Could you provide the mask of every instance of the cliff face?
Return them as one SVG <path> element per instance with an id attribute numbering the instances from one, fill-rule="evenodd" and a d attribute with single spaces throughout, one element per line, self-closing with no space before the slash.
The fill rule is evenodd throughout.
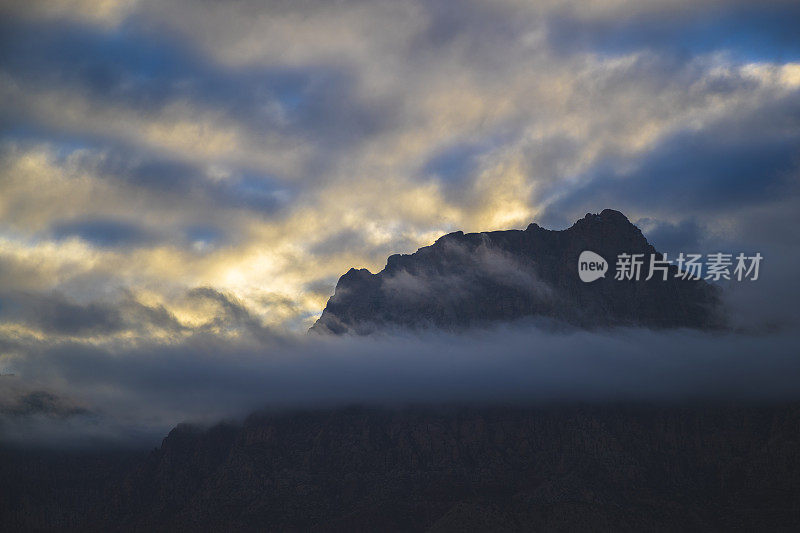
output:
<path id="1" fill-rule="evenodd" d="M 170 432 L 161 446 L 144 457 L 140 453 L 123 455 L 14 452 L 1 450 L 0 530 L 151 531 L 476 531 L 480 530 L 665 531 L 795 530 L 800 516 L 800 415 L 799 406 L 696 406 L 552 405 L 535 407 L 424 407 L 400 409 L 348 408 L 253 415 L 241 425 L 221 425 L 205 430 L 183 425 Z"/>
<path id="2" fill-rule="evenodd" d="M 716 289 L 705 282 L 676 278 L 677 267 L 672 267 L 667 281 L 657 276 L 646 282 L 650 254 L 656 252 L 637 227 L 618 211 L 605 210 L 599 214 L 589 214 L 564 231 L 553 231 L 531 224 L 527 229 L 466 234 L 459 232 L 449 234 L 412 254 L 390 256 L 384 269 L 375 275 L 364 269 L 352 269 L 341 277 L 320 318 L 311 329 L 316 332 L 365 334 L 383 327 L 392 327 L 457 329 L 483 323 L 537 317 L 583 327 L 625 326 L 711 328 L 722 326 Z M 578 258 L 585 249 L 600 254 L 610 265 L 605 277 L 589 283 L 582 282 L 578 275 Z M 640 281 L 614 279 L 615 262 L 619 253 L 646 254 Z"/>
<path id="3" fill-rule="evenodd" d="M 242 426 L 224 425 L 205 430 L 179 425 L 158 448 L 124 476 L 117 475 L 99 492 L 87 491 L 90 469 L 73 468 L 71 476 L 53 477 L 43 472 L 39 491 L 19 497 L 18 476 L 4 478 L 9 493 L 27 505 L 12 505 L 15 514 L 0 515 L 0 526 L 13 530 L 37 527 L 89 531 L 420 531 L 547 530 L 669 531 L 792 530 L 800 518 L 800 430 L 797 406 L 765 407 L 634 407 L 599 405 L 531 407 L 434 407 L 398 410 L 353 408 L 252 416 Z M 23 467 L 18 461 L 5 463 L 8 475 Z M 65 482 L 60 491 L 50 480 Z"/>

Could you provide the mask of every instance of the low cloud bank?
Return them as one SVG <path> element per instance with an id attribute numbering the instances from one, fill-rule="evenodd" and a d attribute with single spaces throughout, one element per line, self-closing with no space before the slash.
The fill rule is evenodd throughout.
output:
<path id="1" fill-rule="evenodd" d="M 5 358 L 6 371 L 16 375 L 0 377 L 0 440 L 19 444 L 88 445 L 100 443 L 139 446 L 157 444 L 169 428 L 182 421 L 209 423 L 225 418 L 239 418 L 259 408 L 323 407 L 356 403 L 389 405 L 446 402 L 502 403 L 608 401 L 684 402 L 689 401 L 800 401 L 800 360 L 797 356 L 798 334 L 791 331 L 769 335 L 713 334 L 691 331 L 657 331 L 634 329 L 548 332 L 522 324 L 460 334 L 428 333 L 417 335 L 398 333 L 366 338 L 301 337 L 274 341 L 268 346 L 216 340 L 200 334 L 178 345 L 149 345 L 109 348 L 74 343 L 45 347 L 21 357 Z"/>

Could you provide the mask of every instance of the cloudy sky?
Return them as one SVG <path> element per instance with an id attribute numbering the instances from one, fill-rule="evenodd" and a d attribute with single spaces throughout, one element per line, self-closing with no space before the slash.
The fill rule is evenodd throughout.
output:
<path id="1" fill-rule="evenodd" d="M 796 228 L 800 222 L 800 5 L 796 1 L 600 0 L 387 1 L 0 0 L 0 372 L 19 372 L 24 358 L 72 345 L 89 351 L 180 345 L 190 339 L 245 339 L 261 344 L 306 330 L 319 315 L 339 276 L 353 266 L 381 270 L 389 253 L 411 252 L 447 232 L 523 228 L 532 221 L 559 230 L 588 212 L 621 209 L 663 252 L 762 251 L 765 285 L 740 297 L 744 308 L 779 320 L 797 308 L 798 291 L 789 287 L 799 257 Z"/>

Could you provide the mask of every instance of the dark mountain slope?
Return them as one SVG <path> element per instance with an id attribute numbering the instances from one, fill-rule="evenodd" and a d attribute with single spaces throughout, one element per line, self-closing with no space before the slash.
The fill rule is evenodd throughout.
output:
<path id="1" fill-rule="evenodd" d="M 4 490 L 13 496 L 12 513 L 0 516 L 0 528 L 7 531 L 35 529 L 94 531 L 479 531 L 491 530 L 646 531 L 795 530 L 800 516 L 800 415 L 797 406 L 660 406 L 587 405 L 523 407 L 437 407 L 401 409 L 355 408 L 254 415 L 242 425 L 222 425 L 204 431 L 187 425 L 175 428 L 158 448 L 124 476 L 106 471 L 102 481 L 95 468 L 102 463 L 85 456 L 86 472 L 72 463 L 45 461 L 25 453 L 5 456 Z M 53 466 L 73 476 L 48 474 Z M 20 490 L 20 471 L 26 476 Z"/>
<path id="2" fill-rule="evenodd" d="M 365 334 L 383 327 L 394 327 L 458 329 L 492 321 L 506 321 L 529 317 L 538 317 L 582 327 L 624 326 L 714 328 L 721 326 L 717 290 L 705 282 L 676 278 L 677 267 L 672 267 L 667 281 L 657 277 L 646 282 L 650 254 L 656 253 L 637 227 L 618 211 L 605 210 L 599 214 L 589 214 L 564 231 L 553 231 L 531 224 L 527 229 L 466 234 L 459 232 L 449 234 L 412 254 L 390 256 L 384 269 L 375 275 L 364 269 L 352 269 L 341 277 L 320 318 L 311 329 L 317 332 Z M 585 250 L 596 252 L 609 262 L 607 277 L 588 283 L 581 282 L 578 275 L 578 256 Z M 614 280 L 615 259 L 619 253 L 646 254 L 641 280 Z"/>

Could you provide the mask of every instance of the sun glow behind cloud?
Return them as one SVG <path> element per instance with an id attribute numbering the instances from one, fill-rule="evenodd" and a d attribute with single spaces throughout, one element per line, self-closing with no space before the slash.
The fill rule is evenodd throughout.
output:
<path id="1" fill-rule="evenodd" d="M 0 64 L 0 306 L 72 310 L 88 322 L 60 328 L 13 313 L 3 313 L 3 336 L 49 342 L 71 339 L 144 341 L 182 338 L 203 327 L 223 335 L 246 331 L 304 331 L 320 312 L 338 277 L 352 266 L 379 270 L 390 253 L 413 251 L 452 230 L 479 231 L 525 227 L 531 221 L 560 228 L 587 212 L 614 206 L 634 220 L 646 218 L 656 237 L 663 228 L 692 226 L 705 246 L 756 240 L 776 225 L 797 219 L 797 152 L 800 147 L 800 44 L 790 30 L 798 20 L 798 8 L 790 2 L 463 2 L 303 2 L 79 2 L 9 2 L 4 4 Z M 706 162 L 744 156 L 760 165 L 739 178 Z M 114 324 L 93 323 L 92 305 L 120 318 Z M 755 228 L 736 214 L 769 212 Z M 704 169 L 689 185 L 679 177 Z"/>

